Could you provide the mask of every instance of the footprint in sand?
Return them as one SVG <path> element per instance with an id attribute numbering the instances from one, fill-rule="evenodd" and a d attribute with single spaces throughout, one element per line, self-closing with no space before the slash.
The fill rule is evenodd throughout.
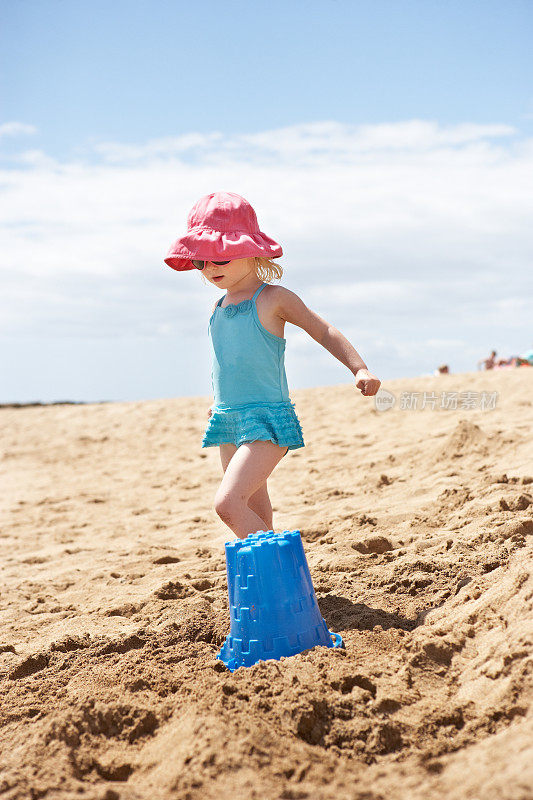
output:
<path id="1" fill-rule="evenodd" d="M 177 563 L 181 560 L 179 557 L 171 555 L 165 555 L 157 558 L 153 560 L 152 564 L 163 564 L 161 565 Z"/>
<path id="2" fill-rule="evenodd" d="M 192 585 L 197 591 L 203 592 L 208 590 L 214 588 L 216 584 L 206 578 L 203 578 L 198 580 L 192 581 Z"/>
<path id="3" fill-rule="evenodd" d="M 190 586 L 177 581 L 169 581 L 161 586 L 160 588 L 154 591 L 154 594 L 157 598 L 166 600 L 169 599 L 181 599 L 193 595 L 196 591 Z"/>

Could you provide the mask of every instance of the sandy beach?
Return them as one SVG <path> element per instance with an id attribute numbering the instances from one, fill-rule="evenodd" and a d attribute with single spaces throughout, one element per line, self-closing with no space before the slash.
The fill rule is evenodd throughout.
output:
<path id="1" fill-rule="evenodd" d="M 181 398 L 152 401 L 0 409 L 2 513 L 0 796 L 6 799 L 87 797 L 102 800 L 252 800 L 345 800 L 527 800 L 533 797 L 533 574 L 533 370 L 524 368 L 385 381 L 381 386 L 396 396 L 394 408 L 381 412 L 351 384 L 291 391 L 307 445 L 285 456 L 269 480 L 276 531 L 300 529 L 321 612 L 329 628 L 343 635 L 345 651 L 319 647 L 280 661 L 267 661 L 230 673 L 215 657 L 230 630 L 224 542 L 234 537 L 213 511 L 213 499 L 222 474 L 218 448 L 200 449 L 211 397 Z M 400 397 L 434 392 L 436 407 L 402 408 Z M 457 392 L 465 407 L 439 408 L 442 392 Z M 480 394 L 498 395 L 493 407 L 479 408 Z"/>

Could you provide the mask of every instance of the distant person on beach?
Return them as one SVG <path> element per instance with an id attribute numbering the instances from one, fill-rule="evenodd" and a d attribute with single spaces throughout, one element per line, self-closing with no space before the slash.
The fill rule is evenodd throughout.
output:
<path id="1" fill-rule="evenodd" d="M 448 365 L 446 364 L 442 364 L 435 370 L 434 375 L 437 376 L 443 374 L 450 374 L 450 370 Z"/>
<path id="2" fill-rule="evenodd" d="M 505 360 L 505 358 L 495 359 L 496 351 L 492 351 L 491 356 L 489 359 L 478 361 L 478 369 L 480 364 L 485 364 L 485 369 L 495 369 L 507 367 L 514 367 L 533 366 L 533 349 L 519 355 L 514 355 Z"/>
<path id="3" fill-rule="evenodd" d="M 231 192 L 215 192 L 202 197 L 189 212 L 187 233 L 171 246 L 164 262 L 176 271 L 198 269 L 215 286 L 227 290 L 213 307 L 208 327 L 212 351 L 212 382 L 214 403 L 208 412 L 208 421 L 201 447 L 218 446 L 224 475 L 214 498 L 215 511 L 240 540 L 255 532 L 273 530 L 272 507 L 267 488 L 267 479 L 287 451 L 305 446 L 301 426 L 289 394 L 284 362 L 286 340 L 283 335 L 286 321 L 300 327 L 349 369 L 353 375 L 356 388 L 366 397 L 375 396 L 381 383 L 342 333 L 309 308 L 298 295 L 284 287 L 270 285 L 281 278 L 284 270 L 272 260 L 283 255 L 282 247 L 260 230 L 254 209 L 242 196 Z"/>
<path id="4" fill-rule="evenodd" d="M 529 350 L 524 352 L 520 355 L 521 365 L 524 366 L 526 365 L 533 366 L 533 348 Z"/>
<path id="5" fill-rule="evenodd" d="M 496 361 L 495 361 L 497 353 L 494 349 L 488 358 L 479 360 L 477 364 L 478 370 L 481 364 L 485 370 L 493 369 L 495 365 Z"/>
<path id="6" fill-rule="evenodd" d="M 514 367 L 532 366 L 533 365 L 531 361 L 523 356 L 519 355 L 516 355 L 511 357 L 507 360 L 502 359 L 497 363 L 496 367 L 505 366 L 516 366 Z"/>

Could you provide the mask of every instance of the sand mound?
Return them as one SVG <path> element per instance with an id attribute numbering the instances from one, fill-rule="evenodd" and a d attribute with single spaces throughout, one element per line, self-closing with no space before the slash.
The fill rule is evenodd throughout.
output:
<path id="1" fill-rule="evenodd" d="M 1 532 L 5 542 L 0 673 L 3 702 L 0 708 L 0 789 L 3 799 L 83 797 L 113 800 L 152 798 L 190 800 L 309 798 L 313 800 L 442 800 L 528 800 L 532 797 L 533 673 L 533 485 L 531 379 L 524 370 L 389 382 L 392 392 L 447 389 L 499 391 L 500 402 L 492 411 L 378 411 L 350 386 L 293 392 L 308 445 L 285 458 L 269 480 L 276 530 L 300 528 L 322 614 L 329 628 L 342 634 L 346 650 L 318 647 L 278 662 L 268 661 L 230 673 L 215 657 L 230 629 L 223 541 L 232 538 L 211 507 L 221 473 L 217 452 L 199 449 L 207 404 L 183 399 L 141 403 L 2 409 L 2 476 L 9 517 Z M 336 419 L 346 433 L 338 437 Z"/>
<path id="2" fill-rule="evenodd" d="M 474 423 L 467 419 L 461 419 L 457 423 L 452 431 L 447 438 L 445 444 L 439 451 L 439 457 L 452 460 L 454 459 L 472 455 L 480 455 L 487 456 L 489 452 L 490 437 L 479 425 Z"/>

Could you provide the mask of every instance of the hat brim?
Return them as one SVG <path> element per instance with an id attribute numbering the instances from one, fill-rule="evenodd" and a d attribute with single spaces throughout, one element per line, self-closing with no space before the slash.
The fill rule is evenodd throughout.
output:
<path id="1" fill-rule="evenodd" d="M 192 258 L 213 261 L 224 261 L 256 256 L 268 258 L 279 258 L 283 253 L 282 247 L 274 240 L 262 232 L 255 233 L 239 232 L 241 231 L 224 233 L 210 229 L 203 228 L 199 230 L 189 232 L 177 240 L 170 248 L 163 261 L 174 270 L 181 271 L 195 269 L 192 263 Z"/>

